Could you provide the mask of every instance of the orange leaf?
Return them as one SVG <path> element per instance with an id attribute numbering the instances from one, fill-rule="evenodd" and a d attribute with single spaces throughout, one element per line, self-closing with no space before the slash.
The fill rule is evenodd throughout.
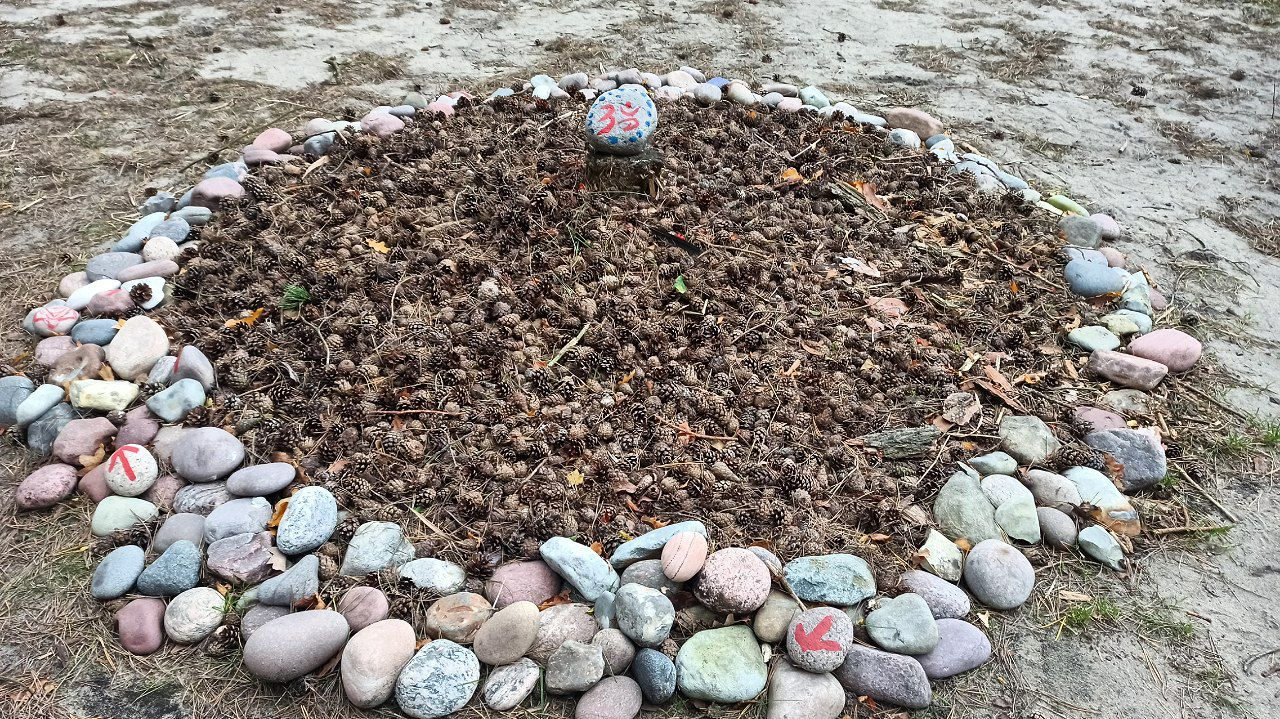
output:
<path id="1" fill-rule="evenodd" d="M 567 588 L 555 596 L 538 605 L 540 610 L 544 610 L 553 606 L 571 603 L 569 596 L 569 589 Z"/>
<path id="2" fill-rule="evenodd" d="M 242 324 L 247 326 L 251 326 L 257 323 L 266 313 L 266 309 L 260 307 L 240 318 L 228 320 L 224 323 L 224 327 L 229 328 Z"/>
<path id="3" fill-rule="evenodd" d="M 972 549 L 972 545 L 970 541 L 966 538 L 961 538 L 956 540 L 955 539 L 955 543 L 962 551 L 967 552 Z"/>
<path id="4" fill-rule="evenodd" d="M 1015 294 L 1019 292 L 1019 284 L 1015 281 L 1011 281 L 1009 286 L 1011 293 Z"/>
<path id="5" fill-rule="evenodd" d="M 603 546 L 601 542 L 595 541 L 590 545 L 590 549 L 598 555 L 603 556 Z"/>
<path id="6" fill-rule="evenodd" d="M 871 205 L 883 210 L 889 207 L 876 193 L 876 187 L 874 183 L 861 181 L 855 181 L 850 183 L 866 200 Z"/>
<path id="7" fill-rule="evenodd" d="M 268 529 L 278 527 L 281 520 L 289 505 L 290 498 L 286 497 L 277 502 L 272 516 L 267 524 Z"/>
<path id="8" fill-rule="evenodd" d="M 780 178 L 780 182 L 784 184 L 792 184 L 800 182 L 804 179 L 799 172 L 793 167 L 789 167 L 783 171 Z"/>
<path id="9" fill-rule="evenodd" d="M 365 244 L 375 251 L 381 254 L 389 254 L 389 247 L 384 243 L 376 240 L 367 240 Z"/>
<path id="10" fill-rule="evenodd" d="M 660 529 L 666 527 L 670 523 L 651 517 L 643 517 L 642 521 L 650 526 L 654 529 Z"/>

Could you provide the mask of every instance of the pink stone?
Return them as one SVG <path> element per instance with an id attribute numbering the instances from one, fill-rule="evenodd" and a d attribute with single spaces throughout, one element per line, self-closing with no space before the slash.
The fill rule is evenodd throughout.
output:
<path id="1" fill-rule="evenodd" d="M 404 129 L 405 125 L 401 119 L 387 113 L 372 113 L 361 120 L 361 126 L 365 130 L 381 137 L 385 137 Z"/>
<path id="2" fill-rule="evenodd" d="M 913 131 L 923 140 L 944 133 L 943 123 L 927 113 L 916 108 L 895 107 L 887 109 L 880 114 L 891 128 L 901 128 Z"/>
<path id="3" fill-rule="evenodd" d="M 1108 246 L 1109 247 L 1103 247 L 1099 250 L 1106 258 L 1109 266 L 1122 268 L 1126 266 L 1127 262 L 1126 256 L 1120 251 Z"/>
<path id="4" fill-rule="evenodd" d="M 177 274 L 180 268 L 175 261 L 168 259 L 163 259 L 140 263 L 124 269 L 117 274 L 117 279 L 122 282 L 152 277 L 167 277 Z"/>
<path id="5" fill-rule="evenodd" d="M 1149 391 L 1159 384 L 1169 371 L 1167 366 L 1145 358 L 1113 351 L 1099 349 L 1092 353 L 1087 366 L 1096 373 L 1120 386 Z"/>
<path id="6" fill-rule="evenodd" d="M 115 439 L 114 446 L 118 448 L 128 444 L 148 445 L 153 441 L 160 428 L 160 423 L 144 404 L 129 411 L 126 415 L 126 421 L 121 427 Z"/>
<path id="7" fill-rule="evenodd" d="M 738 614 L 747 614 L 759 608 L 768 597 L 771 586 L 771 573 L 767 566 L 758 556 L 746 549 L 734 547 L 718 550 L 709 556 L 698 577 L 694 593 L 697 599 L 713 611 Z"/>
<path id="8" fill-rule="evenodd" d="M 244 196 L 245 192 L 243 187 L 237 182 L 225 177 L 214 177 L 200 181 L 193 189 L 191 205 L 217 210 L 222 200 L 228 198 L 238 198 Z"/>
<path id="9" fill-rule="evenodd" d="M 116 621 L 122 647 L 136 655 L 148 655 L 158 650 L 163 642 L 163 619 L 166 607 L 163 600 L 152 597 L 145 597 L 131 601 L 116 613 Z"/>
<path id="10" fill-rule="evenodd" d="M 485 584 L 484 595 L 497 610 L 519 601 L 529 601 L 539 606 L 561 592 L 562 580 L 550 567 L 540 560 L 504 564 L 497 568 L 489 581 Z"/>
<path id="11" fill-rule="evenodd" d="M 389 611 L 389 603 L 384 593 L 375 587 L 357 586 L 346 591 L 339 600 L 337 606 L 338 610 L 347 620 L 353 634 L 366 627 L 387 618 Z"/>
<path id="12" fill-rule="evenodd" d="M 292 138 L 289 133 L 281 129 L 272 127 L 259 134 L 253 141 L 251 146 L 277 153 L 286 151 L 293 143 Z"/>
<path id="13" fill-rule="evenodd" d="M 16 506 L 21 510 L 44 509 L 55 505 L 74 491 L 77 481 L 75 468 L 65 464 L 50 464 L 36 470 L 27 476 L 18 486 L 15 495 Z"/>
<path id="14" fill-rule="evenodd" d="M 243 150 L 242 158 L 246 165 L 251 167 L 266 164 L 272 164 L 281 162 L 286 159 L 278 153 L 274 151 L 251 146 L 246 146 Z"/>
<path id="15" fill-rule="evenodd" d="M 662 569 L 666 577 L 674 582 L 683 582 L 692 579 L 702 568 L 707 558 L 708 548 L 706 537 L 698 532 L 684 531 L 675 535 L 664 545 L 661 556 Z"/>
<path id="16" fill-rule="evenodd" d="M 493 614 L 493 609 L 489 602 L 481 595 L 469 592 L 460 592 L 440 598 L 428 608 L 423 621 L 423 627 L 427 635 L 436 639 L 446 639 L 461 644 L 471 644 L 480 627 Z"/>
<path id="17" fill-rule="evenodd" d="M 90 300 L 86 309 L 89 314 L 100 316 L 118 316 L 126 313 L 136 306 L 128 291 L 120 289 L 114 289 L 97 293 Z"/>
<path id="18" fill-rule="evenodd" d="M 1168 306 L 1168 302 L 1165 296 L 1158 290 L 1152 287 L 1149 291 L 1149 298 L 1152 309 L 1156 311 L 1164 311 Z"/>
<path id="19" fill-rule="evenodd" d="M 100 464 L 92 470 L 87 473 L 79 480 L 78 490 L 90 497 L 93 502 L 98 503 L 107 497 L 113 495 L 105 480 L 105 465 Z"/>
<path id="20" fill-rule="evenodd" d="M 56 336 L 43 339 L 36 346 L 34 352 L 34 359 L 36 363 L 45 366 L 53 366 L 61 356 L 75 349 L 75 342 L 68 336 Z"/>
<path id="21" fill-rule="evenodd" d="M 780 101 L 776 107 L 779 111 L 792 113 L 797 112 L 802 108 L 803 103 L 799 98 L 789 97 Z"/>
<path id="22" fill-rule="evenodd" d="M 1123 417 L 1115 413 L 1097 407 L 1087 406 L 1082 406 L 1074 409 L 1073 415 L 1076 422 L 1085 423 L 1090 427 L 1089 431 L 1094 431 L 1108 429 L 1127 428 L 1127 424 Z"/>
<path id="23" fill-rule="evenodd" d="M 446 101 L 437 100 L 428 104 L 424 110 L 426 112 L 432 112 L 441 114 L 445 116 L 450 116 L 454 114 L 454 105 Z"/>
<path id="24" fill-rule="evenodd" d="M 45 337 L 68 333 L 79 319 L 81 314 L 76 310 L 64 305 L 53 305 L 38 308 L 31 314 L 31 321 L 37 334 Z"/>
<path id="25" fill-rule="evenodd" d="M 72 420 L 63 427 L 54 442 L 52 450 L 53 456 L 63 462 L 77 466 L 82 466 L 81 457 L 91 457 L 108 443 L 116 432 L 116 427 L 104 417 Z"/>
<path id="26" fill-rule="evenodd" d="M 1133 355 L 1157 362 L 1169 368 L 1170 371 L 1177 373 L 1190 370 L 1202 355 L 1203 347 L 1200 341 L 1182 331 L 1175 329 L 1167 328 L 1157 330 L 1132 340 L 1128 346 L 1128 351 Z"/>
<path id="27" fill-rule="evenodd" d="M 551 654 L 569 640 L 589 643 L 596 633 L 597 625 L 587 606 L 579 603 L 553 605 L 539 613 L 539 625 L 535 641 L 526 656 L 541 664 L 545 664 Z"/>
<path id="28" fill-rule="evenodd" d="M 1098 227 L 1100 231 L 1100 235 L 1103 240 L 1112 241 L 1119 239 L 1121 235 L 1121 229 L 1116 220 L 1108 215 L 1100 213 L 1095 213 L 1089 217 Z"/>
<path id="29" fill-rule="evenodd" d="M 83 271 L 67 274 L 59 283 L 58 291 L 61 296 L 65 298 L 70 296 L 75 291 L 89 284 L 87 273 Z"/>
<path id="30" fill-rule="evenodd" d="M 172 509 L 175 496 L 179 491 L 189 483 L 173 475 L 160 475 L 156 481 L 141 497 L 155 505 L 162 511 L 167 511 Z"/>

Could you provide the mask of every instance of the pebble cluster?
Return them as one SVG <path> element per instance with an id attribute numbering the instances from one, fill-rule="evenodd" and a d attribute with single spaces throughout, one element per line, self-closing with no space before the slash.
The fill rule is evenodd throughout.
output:
<path id="1" fill-rule="evenodd" d="M 334 558 L 322 552 L 344 515 L 329 490 L 303 484 L 288 462 L 245 464 L 246 448 L 224 429 L 180 425 L 218 384 L 212 364 L 196 346 L 173 348 L 164 327 L 144 313 L 164 305 L 166 288 L 221 201 L 253 190 L 252 166 L 323 156 L 343 132 L 392 134 L 421 114 L 448 116 L 471 96 L 457 91 L 432 101 L 414 92 L 400 105 L 375 108 L 358 123 L 311 119 L 298 137 L 276 127 L 261 133 L 236 161 L 214 167 L 181 198 L 160 191 L 142 203 L 142 216 L 113 247 L 58 284 L 59 298 L 31 310 L 22 325 L 39 338 L 33 360 L 48 369 L 39 387 L 22 375 L 0 378 L 0 426 L 24 434 L 30 450 L 53 459 L 19 483 L 16 500 L 20 510 L 47 510 L 79 490 L 95 501 L 90 530 L 95 537 L 136 537 L 105 555 L 93 574 L 92 595 L 105 602 L 133 596 L 115 614 L 121 645 L 132 654 L 152 654 L 165 643 L 236 642 L 228 616 L 237 616 L 245 671 L 266 682 L 290 682 L 318 669 L 337 655 L 346 698 L 358 708 L 378 707 L 393 698 L 404 713 L 419 718 L 448 716 L 479 697 L 493 711 L 516 709 L 542 684 L 551 695 L 578 695 L 578 719 L 627 719 L 676 697 L 731 704 L 767 696 L 769 719 L 835 719 L 851 695 L 914 709 L 931 704 L 930 682 L 977 668 L 989 659 L 992 645 L 979 627 L 965 621 L 973 599 L 994 610 L 1015 609 L 1030 597 L 1036 574 L 1016 543 L 1074 547 L 1116 571 L 1124 567 L 1119 537 L 1137 534 L 1140 520 L 1126 495 L 1162 479 L 1166 460 L 1157 429 L 1137 428 L 1106 407 L 1076 407 L 1076 419 L 1092 427 L 1085 442 L 1110 461 L 1100 465 L 1086 456 L 1057 474 L 1065 450 L 1048 425 L 1034 416 L 1006 416 L 999 426 L 1001 449 L 963 463 L 933 505 L 937 524 L 917 554 L 918 567 L 879 585 L 866 561 L 852 554 L 799 557 L 785 563 L 763 547 L 715 547 L 698 520 L 662 526 L 621 545 L 608 560 L 571 538 L 555 537 L 540 545 L 540 558 L 499 566 L 480 594 L 468 591 L 464 567 L 418 553 L 395 522 L 368 522 L 356 528 L 335 571 L 345 577 L 390 572 L 435 597 L 420 628 L 390 617 L 388 596 L 375 586 L 353 586 L 330 608 L 310 609 Z M 1046 199 L 983 156 L 958 152 L 939 121 L 914 108 L 889 108 L 873 116 L 816 89 L 773 82 L 759 88 L 685 67 L 662 76 L 630 69 L 602 75 L 536 76 L 522 87 L 498 90 L 492 97 L 527 94 L 536 102 L 603 99 L 639 112 L 640 124 L 620 126 L 599 101 L 586 119 L 588 142 L 606 152 L 641 152 L 658 123 L 653 101 L 756 105 L 776 111 L 836 114 L 884 133 L 887 141 L 925 151 L 973 176 L 980 191 L 1016 192 L 1062 217 L 1067 284 L 1081 298 L 1117 298 L 1118 308 L 1067 337 L 1091 356 L 1087 367 L 1123 389 L 1107 395 L 1112 409 L 1136 407 L 1168 373 L 1188 371 L 1201 355 L 1200 343 L 1176 329 L 1153 330 L 1153 316 L 1164 302 L 1142 272 L 1127 272 L 1123 255 L 1101 244 L 1120 235 L 1119 225 L 1059 195 Z M 233 601 L 215 586 L 243 587 Z M 142 383 L 158 389 L 140 404 Z M 1077 531 L 1077 515 L 1093 521 Z M 156 521 L 154 536 L 138 529 Z"/>

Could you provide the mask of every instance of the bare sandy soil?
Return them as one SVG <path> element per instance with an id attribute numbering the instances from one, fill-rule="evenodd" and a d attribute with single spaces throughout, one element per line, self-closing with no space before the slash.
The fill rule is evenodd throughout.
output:
<path id="1" fill-rule="evenodd" d="M 1231 532 L 1169 535 L 1123 578 L 1070 559 L 1042 571 L 1033 604 L 1011 616 L 988 616 L 999 660 L 945 687 L 927 717 L 1270 717 L 1280 714 L 1279 503 L 1263 434 L 1280 418 L 1280 311 L 1280 119 L 1280 6 L 1273 0 L 808 0 L 627 2 L 465 0 L 403 3 L 309 0 L 289 4 L 48 0 L 0 5 L 0 307 L 0 365 L 29 348 L 16 320 L 96 245 L 117 238 L 149 187 L 180 188 L 214 157 L 226 158 L 266 125 L 296 126 L 311 115 L 355 116 L 413 90 L 488 89 L 509 78 L 636 65 L 659 72 L 687 63 L 728 76 L 817 84 L 867 110 L 891 104 L 918 104 L 946 121 L 951 133 L 1049 192 L 1063 191 L 1118 218 L 1128 231 L 1121 245 L 1174 300 L 1165 324 L 1181 324 L 1207 341 L 1218 369 L 1168 388 L 1169 394 L 1196 395 L 1211 411 L 1171 419 L 1217 440 L 1181 449 L 1211 466 L 1206 490 L 1241 521 Z M 8 498 L 25 464 L 20 454 L 3 449 L 0 545 L 0 716 L 341 716 L 341 704 L 266 692 L 254 703 L 239 700 L 245 683 L 232 664 L 178 649 L 148 660 L 131 657 L 113 646 L 99 607 L 87 603 L 86 507 L 74 503 L 50 517 L 15 516 Z M 1228 518 L 1186 482 L 1177 487 L 1190 526 L 1217 526 Z"/>

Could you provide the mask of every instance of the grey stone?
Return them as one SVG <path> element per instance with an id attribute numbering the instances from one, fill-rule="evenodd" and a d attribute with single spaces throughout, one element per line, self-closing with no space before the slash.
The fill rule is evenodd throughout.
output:
<path id="1" fill-rule="evenodd" d="M 684 584 L 673 582 L 663 572 L 661 560 L 657 559 L 639 561 L 625 568 L 621 573 L 620 586 L 624 586 L 628 584 L 637 584 L 658 590 L 669 596 L 684 590 Z"/>
<path id="2" fill-rule="evenodd" d="M 540 548 L 541 557 L 547 564 L 577 590 L 587 601 L 594 601 L 601 593 L 614 591 L 619 585 L 620 578 L 614 568 L 588 547 L 563 537 L 553 537 L 542 544 Z"/>
<path id="3" fill-rule="evenodd" d="M 141 547 L 130 545 L 115 548 L 103 558 L 93 573 L 91 590 L 91 594 L 95 599 L 106 600 L 119 598 L 132 590 L 145 565 L 145 553 Z"/>
<path id="4" fill-rule="evenodd" d="M 540 663 L 545 663 L 549 656 L 566 641 L 571 640 L 588 643 L 597 632 L 597 627 L 588 607 L 578 603 L 552 605 L 539 613 L 539 628 L 533 647 L 527 652 L 527 656 Z"/>
<path id="5" fill-rule="evenodd" d="M 1027 472 L 1027 477 L 1034 500 L 1038 505 L 1046 507 L 1053 507 L 1069 512 L 1071 507 L 1079 506 L 1081 499 L 1079 492 L 1075 484 L 1062 475 L 1042 470 L 1033 470 Z"/>
<path id="6" fill-rule="evenodd" d="M 528 658 L 522 658 L 512 664 L 497 667 L 489 674 L 482 691 L 482 699 L 485 705 L 496 711 L 508 711 L 520 705 L 535 689 L 541 676 L 541 671 L 538 665 Z"/>
<path id="7" fill-rule="evenodd" d="M 139 211 L 144 215 L 150 215 L 157 214 L 162 217 L 173 209 L 176 203 L 176 198 L 171 192 L 165 191 L 158 191 L 143 201 L 139 206 Z"/>
<path id="8" fill-rule="evenodd" d="M 460 710 L 468 703 L 479 685 L 480 675 L 479 662 L 471 651 L 449 640 L 441 639 L 430 642 L 418 651 L 401 672 L 397 681 L 395 697 L 402 711 L 415 719 L 436 719 Z"/>
<path id="9" fill-rule="evenodd" d="M 1041 538 L 1036 506 L 1032 497 L 1029 492 L 1025 495 L 1009 499 L 996 508 L 994 517 L 997 524 L 1009 538 L 1032 544 L 1039 543 Z"/>
<path id="10" fill-rule="evenodd" d="M 82 344 L 92 344 L 100 346 L 108 346 L 118 333 L 117 321 L 112 319 L 89 319 L 80 321 L 72 328 L 71 337 L 75 342 Z"/>
<path id="11" fill-rule="evenodd" d="M 934 504 L 934 514 L 942 534 L 951 539 L 966 539 L 973 543 L 1000 537 L 1000 531 L 995 521 L 995 509 L 984 494 L 978 481 L 963 472 L 956 472 L 947 482 L 939 492 Z"/>
<path id="12" fill-rule="evenodd" d="M 267 682 L 283 683 L 293 681 L 321 667 L 342 649 L 348 638 L 348 624 L 340 613 L 330 610 L 313 610 L 286 615 L 262 626 L 246 641 L 243 652 L 243 666 L 250 675 Z"/>
<path id="13" fill-rule="evenodd" d="M 201 226 L 208 223 L 212 216 L 212 212 L 209 208 L 194 206 L 188 206 L 172 213 L 169 218 L 180 218 L 184 220 L 191 226 Z"/>
<path id="14" fill-rule="evenodd" d="M 173 508 L 175 512 L 207 515 L 216 507 L 235 498 L 227 491 L 225 482 L 213 482 L 204 484 L 189 484 L 178 490 L 173 500 Z"/>
<path id="15" fill-rule="evenodd" d="M 615 629 L 602 629 L 591 640 L 591 644 L 600 648 L 603 656 L 606 676 L 624 675 L 636 656 L 636 648 L 622 631 Z"/>
<path id="16" fill-rule="evenodd" d="M 619 546 L 608 561 L 616 570 L 621 570 L 638 561 L 658 557 L 667 541 L 680 532 L 691 531 L 707 536 L 706 526 L 700 521 L 685 521 L 652 530 Z"/>
<path id="17" fill-rule="evenodd" d="M 297 555 L 312 551 L 328 540 L 337 526 L 338 518 L 336 499 L 328 490 L 317 486 L 307 486 L 293 494 L 280 522 L 277 533 L 277 546 L 285 555 Z"/>
<path id="18" fill-rule="evenodd" d="M 945 618 L 938 621 L 939 640 L 936 647 L 930 652 L 915 657 L 922 667 L 930 680 L 944 679 L 979 667 L 990 658 L 992 651 L 990 641 L 982 631 L 972 624 L 956 619 Z"/>
<path id="19" fill-rule="evenodd" d="M 414 559 L 415 553 L 413 546 L 404 536 L 403 531 L 399 525 L 391 522 L 368 522 L 359 526 L 349 544 L 340 569 L 340 574 L 348 576 L 362 576 L 389 567 L 399 567 Z"/>
<path id="20" fill-rule="evenodd" d="M 999 610 L 1010 610 L 1022 605 L 1030 595 L 1034 585 L 1035 573 L 1030 563 L 1022 553 L 1010 545 L 995 539 L 982 541 L 972 549 L 966 559 L 964 571 L 965 584 L 977 599 L 987 606 Z"/>
<path id="21" fill-rule="evenodd" d="M 178 595 L 194 587 L 199 583 L 202 561 L 201 551 L 197 545 L 187 540 L 179 540 L 171 545 L 144 570 L 137 579 L 137 588 L 140 593 L 151 596 L 169 597 Z"/>
<path id="22" fill-rule="evenodd" d="M 399 572 L 400 576 L 409 579 L 418 587 L 443 595 L 452 594 L 462 590 L 466 580 L 466 573 L 460 566 L 446 561 L 433 558 L 423 558 L 410 561 L 401 566 Z"/>
<path id="23" fill-rule="evenodd" d="M 260 582 L 270 576 L 273 558 L 271 536 L 268 532 L 236 534 L 213 542 L 207 548 L 208 557 L 206 563 L 210 572 L 222 579 L 241 584 L 248 584 Z"/>
<path id="24" fill-rule="evenodd" d="M 900 584 L 923 599 L 935 619 L 952 618 L 962 618 L 970 612 L 971 605 L 968 595 L 958 586 L 932 574 L 917 570 L 908 570 L 899 577 Z"/>
<path id="25" fill-rule="evenodd" d="M 142 499 L 113 496 L 105 497 L 95 508 L 91 520 L 91 531 L 94 536 L 106 536 L 118 531 L 128 529 L 138 524 L 144 524 L 158 517 L 158 508 L 152 503 Z"/>
<path id="26" fill-rule="evenodd" d="M 1081 502 L 1086 502 L 1098 507 L 1109 507 L 1127 505 L 1129 500 L 1115 486 L 1109 477 L 1091 468 L 1081 467 L 1072 467 L 1065 471 L 1063 476 L 1075 485 Z"/>
<path id="27" fill-rule="evenodd" d="M 677 683 L 676 668 L 672 660 L 661 652 L 654 649 L 644 648 L 637 653 L 632 665 L 632 675 L 639 685 L 646 703 L 653 705 L 661 705 L 671 700 L 675 693 Z"/>
<path id="28" fill-rule="evenodd" d="M 169 219 L 155 226 L 149 234 L 149 238 L 164 237 L 174 240 L 175 243 L 181 243 L 185 241 L 190 233 L 191 227 L 184 218 L 179 217 Z"/>
<path id="29" fill-rule="evenodd" d="M 1010 475 L 1016 472 L 1018 468 L 1018 462 L 1006 452 L 998 451 L 969 459 L 967 463 L 976 470 L 984 477 L 992 475 Z"/>
<path id="30" fill-rule="evenodd" d="M 680 647 L 675 661 L 677 685 L 681 693 L 692 699 L 731 704 L 753 699 L 765 689 L 768 671 L 758 644 L 751 630 L 743 624 L 696 632 Z"/>
<path id="31" fill-rule="evenodd" d="M 234 494 L 247 497 L 273 494 L 286 488 L 297 477 L 294 466 L 286 462 L 274 462 L 263 464 L 253 465 L 239 469 L 230 475 L 227 480 L 227 490 Z"/>
<path id="32" fill-rule="evenodd" d="M 120 271 L 128 267 L 141 263 L 144 259 L 139 254 L 128 252 L 107 252 L 91 258 L 88 262 L 85 271 L 90 282 L 106 278 L 115 279 Z"/>
<path id="33" fill-rule="evenodd" d="M 288 615 L 291 610 L 287 607 L 283 607 L 259 604 L 255 604 L 245 612 L 241 618 L 240 629 L 242 639 L 247 642 L 256 631 L 264 625 L 273 620 Z"/>
<path id="34" fill-rule="evenodd" d="M 151 545 L 152 551 L 163 552 L 176 542 L 185 540 L 198 545 L 203 541 L 204 516 L 192 513 L 176 513 L 167 518 L 153 537 Z"/>
<path id="35" fill-rule="evenodd" d="M 625 635 L 641 647 L 658 647 L 667 639 L 675 619 L 675 609 L 670 599 L 659 591 L 637 584 L 623 585 L 617 592 L 615 609 L 618 627 Z"/>
<path id="36" fill-rule="evenodd" d="M 1129 274 L 1125 270 L 1097 264 L 1084 260 L 1070 260 L 1063 273 L 1072 293 L 1084 297 L 1093 297 L 1123 292 Z"/>
<path id="37" fill-rule="evenodd" d="M 182 348 L 175 360 L 171 381 L 190 379 L 197 381 L 206 392 L 214 386 L 216 382 L 215 371 L 209 359 L 196 346 L 188 345 Z"/>
<path id="38" fill-rule="evenodd" d="M 1103 527 L 1096 525 L 1092 525 L 1080 531 L 1077 538 L 1078 545 L 1083 552 L 1090 557 L 1116 571 L 1123 571 L 1125 556 L 1123 550 L 1113 536 Z"/>
<path id="39" fill-rule="evenodd" d="M 307 154 L 319 157 L 327 154 L 336 140 L 337 133 L 333 131 L 316 134 L 307 138 L 303 144 L 303 151 Z"/>
<path id="40" fill-rule="evenodd" d="M 998 507 L 1008 501 L 1016 499 L 1032 499 L 1033 495 L 1021 482 L 1012 476 L 996 474 L 985 477 L 981 482 L 983 493 L 991 504 Z"/>
<path id="41" fill-rule="evenodd" d="M 1091 325 L 1078 328 L 1068 333 L 1066 340 L 1086 351 L 1091 352 L 1096 349 L 1115 350 L 1121 346 L 1121 340 L 1106 327 L 1095 325 Z"/>
<path id="42" fill-rule="evenodd" d="M 1077 542 L 1077 530 L 1074 520 L 1068 515 L 1054 507 L 1041 507 L 1036 510 L 1043 540 L 1047 545 L 1063 548 L 1069 548 L 1075 546 Z"/>
<path id="43" fill-rule="evenodd" d="M 879 607 L 867 615 L 865 626 L 872 640 L 884 649 L 897 653 L 913 655 L 926 653 L 934 648 L 938 641 L 938 631 L 931 609 L 922 597 L 913 593 L 905 593 L 894 598 L 882 600 Z"/>
<path id="44" fill-rule="evenodd" d="M 848 553 L 796 558 L 785 565 L 783 575 L 800 600 L 810 602 L 818 602 L 839 606 L 849 606 L 854 605 L 874 595 L 876 591 L 875 580 L 866 561 Z"/>
<path id="45" fill-rule="evenodd" d="M 33 391 L 17 408 L 15 424 L 19 426 L 27 426 L 33 423 L 61 402 L 66 394 L 62 387 L 52 384 L 42 384 Z"/>
<path id="46" fill-rule="evenodd" d="M 793 617 L 787 631 L 786 644 L 787 655 L 796 666 L 807 671 L 818 673 L 833 671 L 841 665 L 854 638 L 854 629 L 851 617 L 844 610 L 828 607 L 817 607 L 800 612 Z"/>
<path id="47" fill-rule="evenodd" d="M 756 611 L 751 624 L 754 633 L 760 641 L 769 644 L 774 644 L 781 641 L 785 638 L 792 619 L 800 611 L 798 603 L 788 595 L 772 589 L 769 596 L 761 607 Z"/>
<path id="48" fill-rule="evenodd" d="M 204 524 L 204 542 L 210 544 L 235 535 L 262 532 L 271 518 L 273 510 L 271 503 L 259 497 L 230 500 L 216 507 L 208 514 Z"/>
<path id="49" fill-rule="evenodd" d="M 769 681 L 767 719 L 836 719 L 842 715 L 846 701 L 844 689 L 836 678 L 828 673 L 814 673 L 795 668 L 789 661 L 782 659 L 775 663 Z"/>
<path id="50" fill-rule="evenodd" d="M 1059 232 L 1066 241 L 1073 246 L 1089 248 L 1098 248 L 1101 244 L 1101 235 L 1098 225 L 1086 216 L 1070 215 L 1059 220 Z"/>
<path id="51" fill-rule="evenodd" d="M 855 696 L 868 696 L 878 702 L 892 704 L 910 709 L 922 709 L 928 707 L 933 699 L 927 675 L 919 663 L 912 657 L 883 651 L 855 644 L 850 647 L 844 662 L 833 674 L 847 692 Z"/>
<path id="52" fill-rule="evenodd" d="M 17 416 L 19 407 L 28 399 L 35 389 L 34 383 L 28 377 L 16 376 L 0 377 L 0 426 L 12 426 L 18 424 Z"/>
<path id="53" fill-rule="evenodd" d="M 958 582 L 962 576 L 963 562 L 963 555 L 958 546 L 944 535 L 936 530 L 930 528 L 925 542 L 918 551 L 922 568 L 949 582 Z"/>
<path id="54" fill-rule="evenodd" d="M 1049 427 L 1039 417 L 1007 415 L 1001 422 L 998 430 L 1003 450 L 1023 464 L 1041 464 L 1051 455 L 1058 451 L 1062 446 Z"/>
<path id="55" fill-rule="evenodd" d="M 213 482 L 227 477 L 244 461 L 245 447 L 239 439 L 225 430 L 215 427 L 188 428 L 175 443 L 171 454 L 170 461 L 174 469 L 182 478 L 195 483 Z M 158 415 L 164 416 L 149 404 L 149 408 Z"/>
<path id="56" fill-rule="evenodd" d="M 319 589 L 319 559 L 314 555 L 306 555 L 280 575 L 265 581 L 257 587 L 256 597 L 259 603 L 280 606 L 291 606 L 304 599 L 317 593 Z"/>
<path id="57" fill-rule="evenodd" d="M 564 694 L 587 691 L 603 678 L 605 665 L 601 647 L 570 640 L 565 642 L 551 654 L 547 661 L 545 680 L 547 691 L 553 694 Z"/>
<path id="58" fill-rule="evenodd" d="M 638 716 L 643 702 L 642 690 L 632 678 L 623 676 L 612 676 L 604 679 L 579 698 L 575 713 L 575 719 L 632 719 Z"/>
<path id="59" fill-rule="evenodd" d="M 1117 428 L 1090 432 L 1085 438 L 1086 444 L 1109 455 L 1124 468 L 1119 478 L 1123 491 L 1130 492 L 1148 487 L 1162 480 L 1168 471 L 1165 452 L 1158 437 L 1152 429 Z"/>
<path id="60" fill-rule="evenodd" d="M 602 592 L 596 599 L 594 603 L 594 616 L 598 628 L 602 630 L 615 628 L 617 623 L 616 608 L 616 595 L 612 592 Z"/>

